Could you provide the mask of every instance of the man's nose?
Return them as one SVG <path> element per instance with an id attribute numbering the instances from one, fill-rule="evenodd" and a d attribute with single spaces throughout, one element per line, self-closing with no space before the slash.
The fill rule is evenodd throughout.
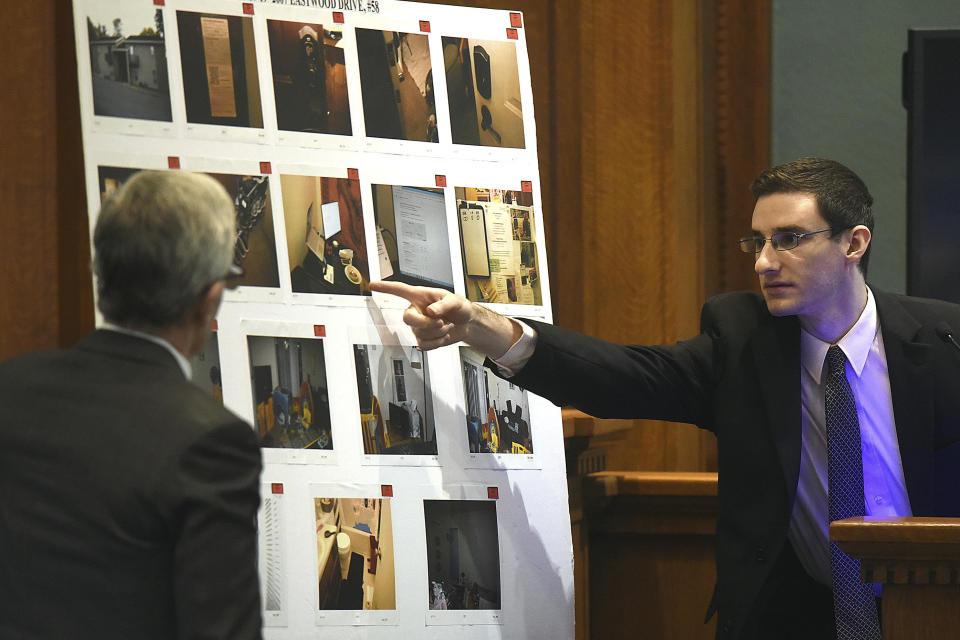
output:
<path id="1" fill-rule="evenodd" d="M 776 270 L 779 266 L 779 258 L 778 253 L 773 247 L 771 241 L 767 240 L 762 247 L 760 252 L 756 255 L 755 266 L 755 273 L 761 274 Z"/>

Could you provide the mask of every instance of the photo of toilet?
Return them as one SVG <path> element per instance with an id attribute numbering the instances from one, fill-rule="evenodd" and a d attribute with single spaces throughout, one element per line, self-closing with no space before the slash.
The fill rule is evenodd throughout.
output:
<path id="1" fill-rule="evenodd" d="M 318 592 L 318 610 L 392 610 L 396 608 L 393 538 L 390 499 L 384 498 L 315 497 L 314 502 L 316 533 Z"/>

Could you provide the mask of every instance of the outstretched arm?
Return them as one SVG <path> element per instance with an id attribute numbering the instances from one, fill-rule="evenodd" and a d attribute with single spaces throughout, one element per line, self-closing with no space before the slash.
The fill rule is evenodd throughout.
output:
<path id="1" fill-rule="evenodd" d="M 403 314 L 403 321 L 410 326 L 422 349 L 428 350 L 462 341 L 492 359 L 499 359 L 522 335 L 522 328 L 518 322 L 471 302 L 465 298 L 442 289 L 412 286 L 398 282 L 379 281 L 370 283 L 371 290 L 405 298 L 410 304 Z"/>

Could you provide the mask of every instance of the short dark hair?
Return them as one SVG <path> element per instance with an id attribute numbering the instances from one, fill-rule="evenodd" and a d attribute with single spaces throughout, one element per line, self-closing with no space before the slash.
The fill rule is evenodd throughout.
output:
<path id="1" fill-rule="evenodd" d="M 807 193 L 814 196 L 820 213 L 830 227 L 836 230 L 832 236 L 838 235 L 841 231 L 860 225 L 866 226 L 873 234 L 874 220 L 872 209 L 873 199 L 861 178 L 850 169 L 837 161 L 820 158 L 806 157 L 767 169 L 756 178 L 750 187 L 755 198 L 777 193 Z M 866 276 L 870 250 L 869 246 L 858 264 L 861 271 Z"/>
<path id="2" fill-rule="evenodd" d="M 152 329 L 170 327 L 181 321 L 198 296 L 212 283 L 226 274 L 232 261 L 235 232 L 235 215 L 233 202 L 222 185 L 208 175 L 174 171 L 143 171 L 134 175 L 113 195 L 103 203 L 96 222 L 93 238 L 98 307 L 108 321 L 131 328 Z"/>

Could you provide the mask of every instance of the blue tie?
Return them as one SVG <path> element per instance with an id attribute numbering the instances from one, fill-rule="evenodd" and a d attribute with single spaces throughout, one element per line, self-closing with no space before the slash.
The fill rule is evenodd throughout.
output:
<path id="1" fill-rule="evenodd" d="M 840 348 L 835 345 L 829 348 L 826 359 L 828 369 L 825 387 L 825 411 L 828 445 L 829 521 L 865 515 L 860 431 L 855 402 L 846 374 L 846 357 Z M 838 640 L 878 640 L 882 637 L 874 593 L 870 585 L 861 582 L 861 563 L 840 550 L 836 543 L 830 542 L 835 620 Z"/>

